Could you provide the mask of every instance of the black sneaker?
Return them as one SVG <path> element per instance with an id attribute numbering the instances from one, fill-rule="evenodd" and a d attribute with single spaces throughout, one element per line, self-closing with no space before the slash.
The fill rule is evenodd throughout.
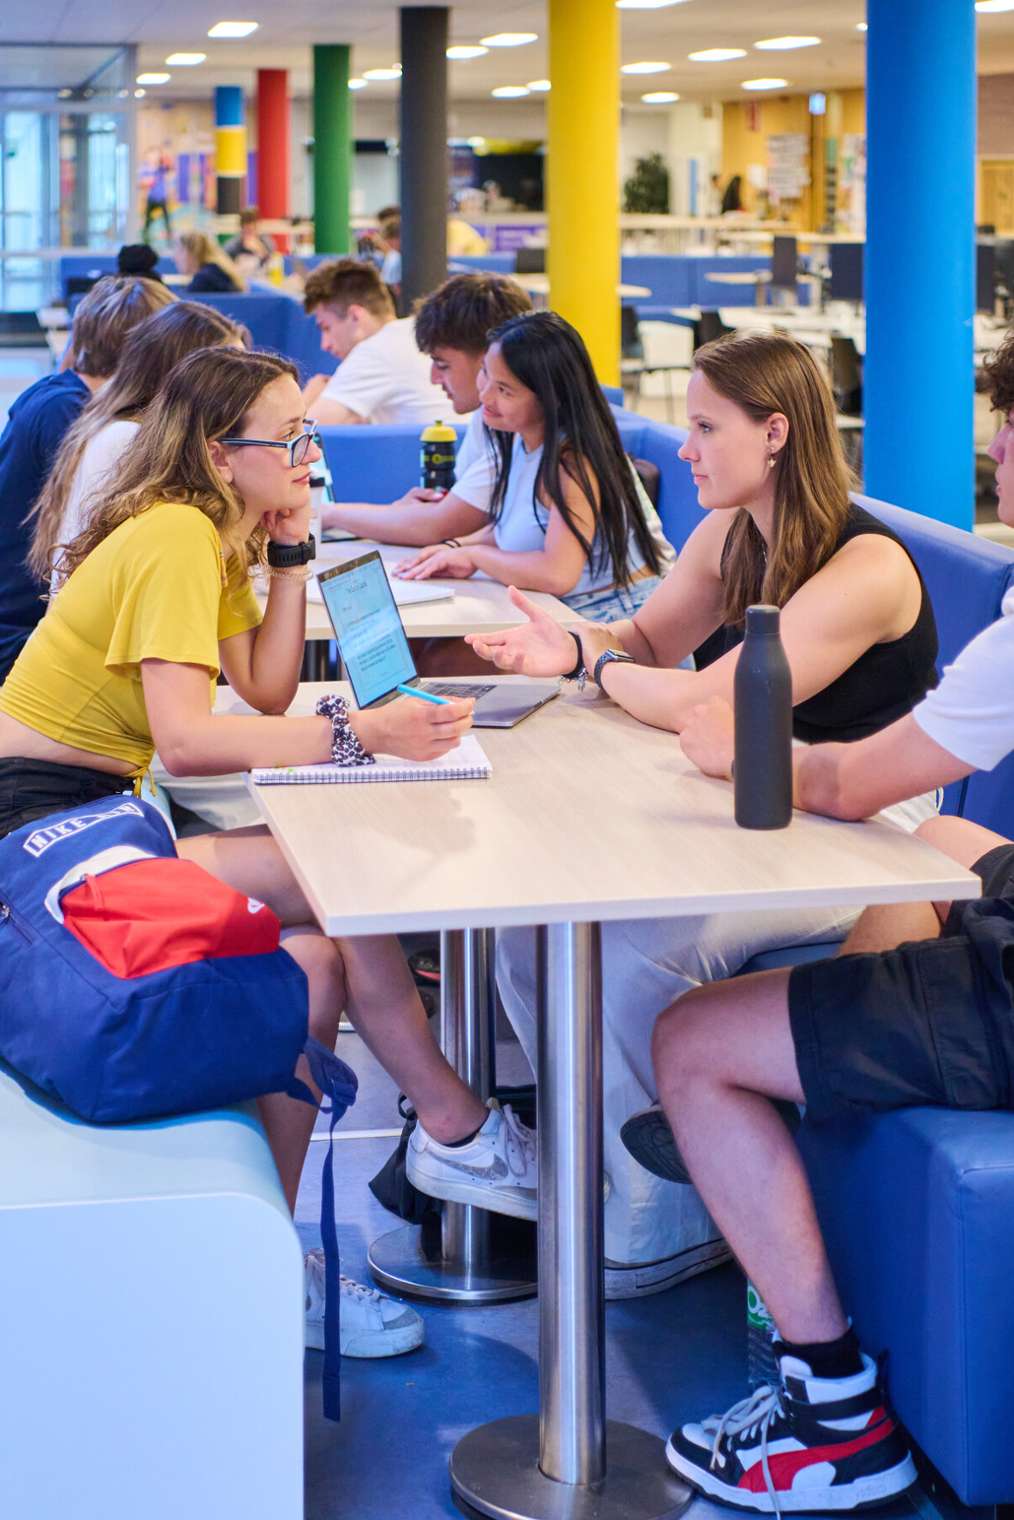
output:
<path id="1" fill-rule="evenodd" d="M 632 1116 L 621 1126 L 620 1137 L 626 1149 L 641 1166 L 657 1177 L 680 1184 L 689 1184 L 691 1179 L 664 1111 L 657 1104 Z M 799 1110 L 796 1104 L 786 1100 L 774 1100 L 774 1105 L 792 1134 L 798 1129 L 800 1122 Z"/>
<path id="2" fill-rule="evenodd" d="M 685 1480 L 711 1498 L 741 1509 L 774 1514 L 849 1511 L 888 1501 L 906 1491 L 918 1477 L 905 1437 L 890 1410 L 873 1361 L 863 1354 L 863 1371 L 845 1379 L 816 1378 L 804 1362 L 783 1354 L 779 1387 L 763 1386 L 722 1415 L 686 1425 L 674 1431 L 665 1448 L 669 1465 Z"/>

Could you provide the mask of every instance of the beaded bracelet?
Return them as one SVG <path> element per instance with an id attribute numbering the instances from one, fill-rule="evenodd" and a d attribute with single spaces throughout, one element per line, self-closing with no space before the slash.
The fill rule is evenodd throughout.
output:
<path id="1" fill-rule="evenodd" d="M 363 748 L 348 719 L 348 705 L 342 697 L 332 694 L 320 697 L 315 706 L 315 714 L 330 718 L 332 726 L 331 754 L 333 763 L 343 767 L 375 765 L 375 756 Z"/>

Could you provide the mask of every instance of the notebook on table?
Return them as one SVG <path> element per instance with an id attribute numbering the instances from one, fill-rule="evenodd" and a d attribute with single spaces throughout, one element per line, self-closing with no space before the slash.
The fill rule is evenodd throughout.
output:
<path id="1" fill-rule="evenodd" d="M 376 783 L 412 781 L 487 779 L 491 773 L 491 763 L 474 735 L 465 734 L 455 749 L 436 759 L 425 761 L 410 761 L 387 755 L 378 754 L 374 765 L 343 767 L 328 763 L 253 769 L 250 774 L 253 785 L 327 784 Z"/>
<path id="2" fill-rule="evenodd" d="M 392 594 L 398 606 L 406 606 L 451 599 L 455 596 L 451 586 L 429 582 L 419 582 L 399 581 L 389 583 Z M 307 584 L 307 596 L 309 601 L 326 604 L 320 582 L 312 578 Z"/>

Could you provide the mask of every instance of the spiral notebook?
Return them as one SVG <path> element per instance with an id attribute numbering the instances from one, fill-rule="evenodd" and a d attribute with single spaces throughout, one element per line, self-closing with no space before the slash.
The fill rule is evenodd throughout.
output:
<path id="1" fill-rule="evenodd" d="M 426 761 L 407 761 L 397 757 L 379 754 L 374 765 L 342 767 L 328 763 L 295 767 L 256 768 L 250 772 L 252 785 L 263 785 L 378 783 L 387 782 L 475 779 L 487 779 L 491 773 L 491 764 L 477 739 L 471 734 L 465 734 L 456 749 L 437 759 Z"/>

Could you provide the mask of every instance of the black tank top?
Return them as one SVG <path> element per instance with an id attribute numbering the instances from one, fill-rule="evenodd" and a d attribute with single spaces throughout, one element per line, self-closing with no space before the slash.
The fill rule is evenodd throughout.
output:
<path id="1" fill-rule="evenodd" d="M 873 734 L 909 712 L 937 682 L 935 663 L 938 651 L 938 638 L 932 605 L 924 583 L 919 574 L 922 595 L 917 620 L 906 634 L 891 642 L 872 645 L 857 660 L 825 688 L 793 708 L 793 736 L 805 742 L 851 742 Z M 870 512 L 851 503 L 848 518 L 833 553 L 858 536 L 870 534 L 886 537 L 908 551 L 897 535 Z M 714 632 L 695 652 L 696 669 L 701 670 L 743 641 L 743 628 L 727 624 Z"/>

